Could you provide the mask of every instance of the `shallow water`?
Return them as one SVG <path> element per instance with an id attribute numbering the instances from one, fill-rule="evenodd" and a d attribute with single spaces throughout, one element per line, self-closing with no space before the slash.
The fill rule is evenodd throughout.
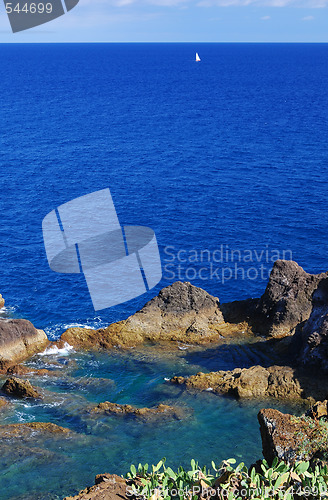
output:
<path id="1" fill-rule="evenodd" d="M 270 406 L 285 411 L 302 412 L 302 406 L 274 401 L 238 401 L 229 397 L 222 397 L 209 392 L 189 392 L 164 380 L 174 375 L 186 375 L 202 371 L 234 368 L 237 358 L 245 368 L 257 362 L 268 365 L 272 359 L 262 342 L 247 343 L 240 341 L 228 345 L 223 341 L 217 345 L 205 349 L 191 346 L 149 345 L 127 350 L 115 350 L 108 353 L 81 353 L 70 350 L 35 357 L 28 363 L 31 367 L 54 369 L 54 376 L 29 376 L 30 381 L 42 389 L 44 397 L 43 402 L 13 401 L 10 407 L 3 412 L 2 423 L 9 423 L 37 421 L 52 422 L 70 429 L 75 433 L 68 437 L 43 438 L 17 443 L 17 439 L 11 439 L 1 454 L 0 500 L 14 499 L 23 493 L 36 494 L 36 498 L 45 499 L 49 493 L 59 498 L 77 491 L 93 482 L 95 474 L 103 472 L 124 473 L 128 471 L 131 463 L 157 463 L 164 455 L 172 466 L 189 465 L 191 457 L 210 467 L 211 460 L 218 462 L 225 458 L 233 457 L 250 463 L 261 457 L 261 445 L 257 419 L 259 408 Z M 140 407 L 166 403 L 185 409 L 184 420 L 140 421 L 133 418 L 90 414 L 90 408 L 105 400 L 125 404 L 132 404 Z"/>

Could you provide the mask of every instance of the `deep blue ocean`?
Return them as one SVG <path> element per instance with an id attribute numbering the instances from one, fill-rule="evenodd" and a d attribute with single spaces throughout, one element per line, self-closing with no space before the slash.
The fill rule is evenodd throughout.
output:
<path id="1" fill-rule="evenodd" d="M 328 270 L 328 44 L 191 44 L 0 44 L 1 77 L 0 82 L 0 245 L 0 291 L 6 300 L 5 314 L 28 319 L 55 339 L 71 324 L 103 326 L 134 313 L 165 286 L 179 279 L 201 286 L 224 302 L 262 295 L 273 261 L 279 257 L 293 258 L 309 272 L 316 273 Z M 0 488 L 1 500 L 16 499 L 26 486 L 23 498 L 42 499 L 48 490 L 58 499 L 91 483 L 94 474 L 107 471 L 124 473 L 132 461 L 155 461 L 165 455 L 176 465 L 198 453 L 200 462 L 211 461 L 214 453 L 221 459 L 232 453 L 250 461 L 262 455 L 256 413 L 260 404 L 236 402 L 209 394 L 195 397 L 183 395 L 163 384 L 163 378 L 176 373 L 193 373 L 204 365 L 204 356 L 160 355 L 140 350 L 133 355 L 113 353 L 104 358 L 77 354 L 67 356 L 79 366 L 61 379 L 34 382 L 58 394 L 58 405 L 21 405 L 5 415 L 4 422 L 50 420 L 78 431 L 82 441 L 74 445 L 75 460 L 69 451 L 57 452 L 54 468 L 33 461 L 34 477 L 29 464 L 8 460 L 1 464 L 6 493 Z M 56 274 L 49 268 L 43 243 L 42 220 L 49 212 L 69 200 L 109 187 L 121 224 L 149 226 L 155 231 L 163 263 L 163 279 L 155 288 L 140 297 L 105 311 L 94 311 L 83 275 Z M 192 406 L 196 416 L 192 422 L 183 424 L 180 430 L 172 425 L 154 439 L 153 431 L 132 423 L 102 422 L 96 429 L 79 415 L 76 408 L 106 399 L 149 406 L 165 399 L 181 399 L 183 404 Z M 250 348 L 237 345 L 210 353 L 206 369 L 232 368 L 265 360 Z M 68 377 L 115 380 L 115 391 L 100 385 L 99 391 L 83 389 Z M 68 466 L 71 472 L 68 478 L 63 472 Z M 202 62 L 195 63 L 196 50 Z M 44 480 L 37 487 L 36 476 Z M 44 363 L 44 357 L 32 362 Z M 90 447 L 87 460 L 85 446 Z"/>

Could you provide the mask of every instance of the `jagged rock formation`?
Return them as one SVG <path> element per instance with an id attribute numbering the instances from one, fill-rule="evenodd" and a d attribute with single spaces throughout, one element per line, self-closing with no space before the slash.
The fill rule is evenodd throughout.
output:
<path id="1" fill-rule="evenodd" d="M 124 499 L 133 498 L 133 497 L 127 495 L 128 491 L 127 489 L 128 485 L 127 481 L 123 478 L 119 476 L 115 475 L 107 474 L 100 474 L 95 477 L 95 485 L 87 488 L 82 491 L 77 495 L 73 497 L 65 497 L 64 500 L 120 500 Z"/>
<path id="2" fill-rule="evenodd" d="M 38 375 L 40 376 L 57 374 L 58 373 L 53 370 L 43 369 L 38 369 L 27 366 L 23 364 L 17 364 L 19 365 L 14 365 L 7 369 L 6 374 L 7 375 L 16 375 L 20 376 L 29 374 Z"/>
<path id="3" fill-rule="evenodd" d="M 146 340 L 156 341 L 165 340 L 190 342 L 198 344 L 218 339 L 223 335 L 236 334 L 245 329 L 245 325 L 231 324 L 225 323 L 220 307 L 219 299 L 196 287 L 187 282 L 176 282 L 165 288 L 139 311 L 125 320 L 111 325 L 105 329 L 93 330 L 78 328 L 71 328 L 62 335 L 61 342 L 67 342 L 73 346 L 87 349 L 94 348 L 111 348 L 115 346 L 127 347 L 139 344 Z"/>
<path id="4" fill-rule="evenodd" d="M 4 307 L 5 303 L 5 301 L 0 293 L 0 309 Z"/>
<path id="5" fill-rule="evenodd" d="M 2 391 L 6 394 L 13 397 L 22 398 L 31 398 L 40 399 L 41 397 L 40 393 L 34 388 L 28 380 L 23 380 L 13 377 L 6 381 L 2 387 Z"/>
<path id="6" fill-rule="evenodd" d="M 126 404 L 122 405 L 106 401 L 97 405 L 96 407 L 92 409 L 92 413 L 98 413 L 110 415 L 125 416 L 131 416 L 145 420 L 152 420 L 160 418 L 164 419 L 168 418 L 180 420 L 186 416 L 186 412 L 182 409 L 163 404 L 160 404 L 154 407 L 150 408 L 137 408 L 133 406 Z"/>
<path id="7" fill-rule="evenodd" d="M 115 346 L 127 347 L 139 344 L 146 340 L 154 341 L 165 340 L 188 342 L 199 344 L 216 340 L 223 336 L 234 334 L 239 334 L 243 331 L 278 338 L 291 335 L 307 321 L 312 311 L 312 298 L 320 283 L 328 277 L 328 272 L 316 275 L 307 274 L 296 262 L 279 260 L 274 263 L 266 290 L 260 299 L 250 299 L 223 304 L 215 297 L 187 282 L 176 282 L 165 288 L 139 311 L 125 320 L 100 330 L 92 330 L 80 328 L 71 328 L 62 335 L 61 340 L 79 348 L 111 348 Z"/>
<path id="8" fill-rule="evenodd" d="M 328 373 L 328 278 L 324 278 L 320 283 L 313 295 L 313 306 L 311 314 L 304 326 L 301 333 L 301 360 L 302 364 L 322 372 Z"/>
<path id="9" fill-rule="evenodd" d="M 276 456 L 280 460 L 290 463 L 301 460 L 311 460 L 315 459 L 326 460 L 328 451 L 328 428 L 326 423 L 305 416 L 297 417 L 289 414 L 285 414 L 273 409 L 263 409 L 259 412 L 258 417 L 262 441 L 263 453 L 264 458 L 270 463 Z"/>
<path id="10" fill-rule="evenodd" d="M 36 329 L 29 321 L 22 319 L 0 319 L 0 371 L 6 372 L 9 367 L 25 360 L 34 354 L 43 350 L 48 346 L 49 341 L 44 331 Z"/>
<path id="11" fill-rule="evenodd" d="M 222 371 L 207 373 L 200 372 L 189 377 L 176 376 L 171 379 L 172 383 L 183 385 L 188 389 L 194 389 L 210 391 L 220 394 L 228 394 L 240 398 L 260 398 L 271 397 L 285 399 L 305 399 L 309 398 L 311 400 L 328 397 L 328 380 L 321 379 L 319 384 L 311 377 L 306 376 L 300 373 L 296 369 L 285 366 L 273 366 L 266 368 L 259 366 L 254 366 L 247 369 L 236 368 L 230 371 Z"/>
<path id="12" fill-rule="evenodd" d="M 328 400 L 323 400 L 325 401 L 318 401 L 307 411 L 305 415 L 317 420 L 323 417 L 326 421 L 328 418 Z"/>
<path id="13" fill-rule="evenodd" d="M 0 437 L 2 440 L 7 439 L 17 438 L 17 439 L 29 441 L 31 437 L 35 437 L 40 434 L 59 435 L 67 435 L 73 433 L 70 429 L 62 427 L 52 423 L 36 422 L 29 423 L 20 423 L 16 424 L 0 425 Z"/>
<path id="14" fill-rule="evenodd" d="M 320 282 L 324 279 L 328 277 L 328 272 L 316 275 L 306 273 L 296 262 L 279 260 L 274 263 L 274 264 L 266 290 L 260 299 L 254 313 L 252 322 L 258 332 L 262 334 L 277 337 L 293 334 L 297 326 L 301 324 L 309 318 L 312 310 L 312 297 Z"/>

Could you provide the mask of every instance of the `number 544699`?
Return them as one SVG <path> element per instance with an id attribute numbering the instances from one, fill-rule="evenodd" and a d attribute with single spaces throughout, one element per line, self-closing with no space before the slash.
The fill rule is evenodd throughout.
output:
<path id="1" fill-rule="evenodd" d="M 41 3 L 32 3 L 28 5 L 27 3 L 23 4 L 17 3 L 18 4 L 8 3 L 5 4 L 6 10 L 7 13 L 10 14 L 15 12 L 16 13 L 42 14 L 45 13 L 49 14 L 53 11 L 52 3 L 49 2 L 45 4 L 46 3 L 39 2 Z"/>

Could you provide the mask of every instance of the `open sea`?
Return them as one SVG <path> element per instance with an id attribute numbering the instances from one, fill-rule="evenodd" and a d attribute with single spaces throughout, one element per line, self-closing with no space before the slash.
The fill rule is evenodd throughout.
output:
<path id="1" fill-rule="evenodd" d="M 100 327 L 130 316 L 163 288 L 176 280 L 189 281 L 219 298 L 223 302 L 262 295 L 274 260 L 284 257 L 296 260 L 307 272 L 316 273 L 328 270 L 328 44 L 171 44 L 0 44 L 1 77 L 0 82 L 0 290 L 6 301 L 4 316 L 27 318 L 54 340 L 70 325 Z M 1 423 L 48 421 L 71 428 L 75 434 L 68 439 L 47 441 L 38 438 L 28 443 L 3 442 L 0 457 L 0 500 L 56 500 L 93 483 L 94 474 L 105 472 L 125 473 L 132 462 L 156 462 L 165 455 L 172 466 L 187 465 L 193 457 L 203 465 L 232 456 L 249 463 L 261 457 L 261 445 L 256 414 L 267 402 L 236 401 L 209 393 L 188 394 L 164 382 L 171 375 L 271 363 L 270 353 L 263 353 L 256 343 L 227 345 L 222 343 L 214 348 L 178 350 L 165 346 L 147 346 L 126 352 L 91 354 L 66 351 L 33 358 L 32 366 L 56 368 L 62 375 L 30 379 L 45 391 L 43 403 L 15 402 L 1 413 Z M 162 259 L 163 279 L 153 290 L 129 302 L 95 313 L 83 275 L 56 274 L 49 268 L 43 243 L 42 220 L 49 212 L 69 200 L 109 187 L 121 224 L 148 226 L 155 231 Z M 188 408 L 191 417 L 182 422 L 164 422 L 160 425 L 111 418 L 91 418 L 87 409 L 104 400 L 141 406 L 167 402 Z M 301 408 L 271 401 L 270 406 L 299 413 Z M 196 50 L 202 62 L 195 63 Z"/>

